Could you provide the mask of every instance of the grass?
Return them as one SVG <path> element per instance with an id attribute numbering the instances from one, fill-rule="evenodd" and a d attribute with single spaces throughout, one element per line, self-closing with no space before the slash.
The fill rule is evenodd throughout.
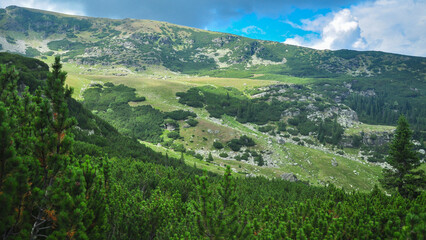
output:
<path id="1" fill-rule="evenodd" d="M 274 74 L 258 74 L 260 75 L 256 75 L 251 79 L 268 80 L 273 81 L 277 81 L 281 83 L 292 84 L 307 84 L 311 83 L 318 82 L 318 79 L 310 78 L 302 78 L 284 75 Z"/>
<path id="2" fill-rule="evenodd" d="M 205 161 L 201 160 L 198 159 L 190 155 L 186 154 L 184 154 L 184 159 L 185 163 L 191 166 L 195 166 L 198 168 L 204 169 L 208 171 L 220 174 L 224 173 L 225 169 L 223 166 L 219 166 L 213 163 L 209 163 Z M 141 141 L 140 142 L 142 143 L 154 150 L 154 151 L 159 152 L 163 154 L 168 154 L 168 156 L 179 159 L 181 158 L 181 154 L 180 152 L 176 152 L 170 149 L 147 142 Z"/>
<path id="3" fill-rule="evenodd" d="M 237 138 L 241 135 L 240 132 L 228 127 L 222 126 L 212 122 L 200 118 L 199 123 L 196 127 L 186 128 L 180 128 L 180 134 L 185 138 L 181 142 L 186 146 L 184 147 L 191 149 L 195 149 L 214 150 L 212 146 L 216 139 L 224 144 L 228 141 L 234 138 Z"/>
<path id="4" fill-rule="evenodd" d="M 204 77 L 196 77 L 192 78 L 188 78 L 186 81 L 185 79 L 180 80 L 178 80 L 184 83 L 191 84 L 196 84 L 201 86 L 204 85 L 211 85 L 219 87 L 232 87 L 242 91 L 253 88 L 257 87 L 266 86 L 279 83 L 278 81 L 264 80 L 251 79 L 241 78 L 243 79 L 235 78 L 224 78 Z"/>

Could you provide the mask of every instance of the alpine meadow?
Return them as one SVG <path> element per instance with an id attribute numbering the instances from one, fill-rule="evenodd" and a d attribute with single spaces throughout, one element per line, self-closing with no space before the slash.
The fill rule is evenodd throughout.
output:
<path id="1" fill-rule="evenodd" d="M 94 18 L 14 6 L 0 8 L 0 238 L 5 239 L 359 239 L 426 239 L 426 58 L 375 51 L 337 50 L 321 50 L 273 41 L 259 40 L 222 32 L 210 31 L 153 20 Z"/>

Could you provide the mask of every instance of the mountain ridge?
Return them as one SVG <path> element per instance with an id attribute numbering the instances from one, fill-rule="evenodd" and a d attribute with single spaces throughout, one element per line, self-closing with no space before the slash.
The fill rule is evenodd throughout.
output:
<path id="1" fill-rule="evenodd" d="M 303 75 L 296 65 L 304 64 L 304 70 L 310 70 L 304 76 L 316 76 L 315 71 L 322 71 L 325 76 L 337 71 L 341 74 L 364 75 L 368 76 L 379 73 L 388 71 L 388 69 L 369 69 L 372 60 L 377 61 L 377 56 L 386 58 L 390 66 L 397 64 L 400 71 L 410 64 L 403 64 L 407 61 L 423 62 L 419 65 L 425 64 L 424 58 L 387 53 L 376 51 L 365 51 L 361 52 L 350 50 L 318 50 L 271 41 L 252 39 L 232 34 L 208 31 L 164 22 L 149 20 L 99 18 L 58 14 L 47 11 L 16 7 L 7 7 L 0 16 L 0 30 L 7 36 L 29 30 L 43 35 L 39 39 L 50 40 L 42 46 L 36 47 L 33 55 L 40 56 L 51 51 L 64 54 L 64 59 L 77 60 L 91 64 L 97 63 L 106 64 L 106 61 L 121 63 L 128 67 L 133 67 L 145 64 L 163 65 L 171 70 L 186 73 L 206 74 L 211 75 L 212 70 L 223 70 L 230 69 L 249 70 L 253 72 L 262 71 L 269 73 L 283 73 L 296 76 Z M 13 48 L 13 44 L 3 39 L 3 50 L 17 51 L 25 55 L 26 49 Z M 124 61 L 125 55 L 135 56 L 142 56 L 146 59 L 132 63 Z M 48 29 L 42 28 L 45 24 L 56 28 L 54 32 Z M 193 68 L 184 66 L 187 61 L 192 61 Z M 324 64 L 331 57 L 335 64 Z M 65 39 L 70 42 L 63 42 L 47 43 Z M 124 52 L 122 56 L 115 58 L 111 55 L 120 55 L 120 51 Z M 17 36 L 17 40 L 24 39 L 26 37 Z M 101 53 L 104 59 L 97 59 Z M 31 24 L 28 22 L 31 15 Z M 420 70 L 416 68 L 409 71 Z M 83 44 L 71 44 L 77 42 Z M 318 63 L 319 67 L 313 65 Z M 56 26 L 53 20 L 57 21 Z M 131 54 L 137 51 L 136 55 Z M 425 76 L 424 71 L 421 75 Z"/>

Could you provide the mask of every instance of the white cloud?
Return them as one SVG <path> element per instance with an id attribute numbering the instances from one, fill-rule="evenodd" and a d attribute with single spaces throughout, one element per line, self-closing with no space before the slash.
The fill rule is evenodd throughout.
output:
<path id="1" fill-rule="evenodd" d="M 61 3 L 55 2 L 55 3 L 50 0 L 1 0 L 0 5 L 1 9 L 11 5 L 14 5 L 22 7 L 32 8 L 63 13 L 67 14 L 76 15 L 85 15 L 82 5 L 77 3 Z"/>
<path id="2" fill-rule="evenodd" d="M 242 32 L 249 35 L 250 34 L 265 34 L 264 30 L 256 26 L 252 26 L 254 25 L 250 26 L 249 26 L 242 29 L 241 32 Z"/>
<path id="3" fill-rule="evenodd" d="M 426 0 L 378 0 L 376 1 L 352 6 L 348 9 L 344 9 L 338 12 L 333 12 L 325 16 L 320 16 L 313 20 L 303 20 L 300 28 L 307 31 L 313 31 L 321 36 L 311 34 L 303 37 L 299 36 L 286 40 L 285 43 L 310 47 L 320 49 L 337 49 L 374 50 L 420 56 L 426 56 Z"/>
<path id="4" fill-rule="evenodd" d="M 362 36 L 367 40 L 369 49 L 421 56 L 426 56 L 426 0 L 379 0 L 373 3 L 368 3 L 352 7 L 353 14 L 358 17 L 360 26 L 362 30 Z"/>
<path id="5" fill-rule="evenodd" d="M 344 9 L 336 13 L 331 13 L 325 16 L 320 16 L 313 20 L 302 20 L 302 26 L 298 27 L 304 30 L 321 33 L 319 37 L 313 34 L 302 37 L 298 36 L 286 40 L 285 43 L 297 45 L 307 46 L 318 49 L 341 49 L 345 48 L 356 49 L 363 49 L 365 46 L 365 41 L 361 36 L 361 32 L 357 18 L 354 17 L 349 9 Z"/>

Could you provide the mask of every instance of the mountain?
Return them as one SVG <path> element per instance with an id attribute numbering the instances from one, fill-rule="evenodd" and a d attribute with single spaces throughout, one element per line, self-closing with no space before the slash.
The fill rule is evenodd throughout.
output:
<path id="1" fill-rule="evenodd" d="M 224 33 L 212 32 L 157 21 L 128 19 L 119 20 L 66 15 L 39 10 L 11 6 L 0 10 L 0 38 L 1 50 L 38 58 L 50 64 L 53 55 L 60 55 L 69 74 L 68 83 L 76 89 L 75 97 L 98 118 L 105 120 L 124 135 L 138 139 L 157 151 L 166 152 L 178 158 L 183 151 L 187 163 L 202 166 L 213 172 L 223 172 L 223 168 L 215 166 L 231 165 L 235 171 L 243 175 L 260 175 L 278 178 L 290 172 L 300 179 L 323 185 L 329 181 L 348 188 L 371 189 L 379 176 L 380 166 L 364 164 L 370 162 L 383 162 L 392 133 L 394 126 L 399 115 L 405 114 L 414 128 L 419 150 L 423 148 L 426 135 L 426 59 L 380 52 L 360 52 L 348 50 L 322 51 L 275 42 L 257 40 Z M 244 135 L 255 140 L 256 146 L 243 145 Z M 211 152 L 214 158 L 214 166 L 199 159 L 207 159 Z M 93 129 L 87 127 L 80 128 L 89 136 Z M 213 147 L 214 143 L 224 145 L 224 149 Z"/>
<path id="2" fill-rule="evenodd" d="M 112 65 L 117 64 L 137 68 L 147 64 L 157 64 L 162 65 L 173 71 L 177 71 L 185 73 L 203 73 L 214 70 L 241 69 L 247 70 L 252 73 L 262 71 L 266 73 L 297 76 L 327 77 L 345 74 L 351 76 L 391 76 L 397 73 L 410 73 L 418 79 L 424 79 L 425 75 L 424 67 L 425 59 L 420 57 L 413 57 L 377 52 L 359 52 L 347 50 L 333 51 L 321 51 L 274 42 L 255 40 L 225 33 L 211 32 L 157 21 L 128 19 L 120 20 L 72 16 L 37 10 L 10 6 L 0 11 L 0 29 L 3 35 L 1 41 L 4 50 L 17 52 L 33 56 L 51 54 L 63 54 L 64 59 L 80 63 Z"/>

